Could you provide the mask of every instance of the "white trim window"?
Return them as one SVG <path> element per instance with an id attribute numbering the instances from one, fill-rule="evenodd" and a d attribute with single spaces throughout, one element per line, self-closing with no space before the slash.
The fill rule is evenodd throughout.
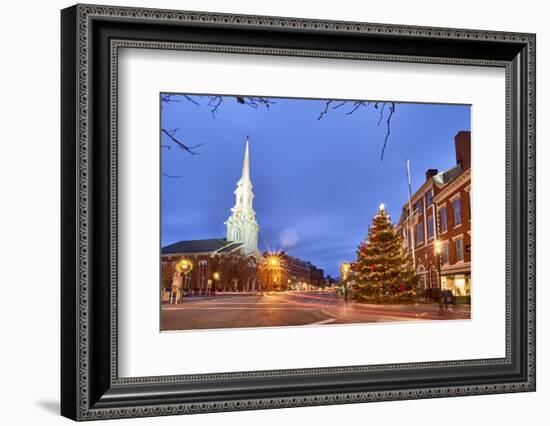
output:
<path id="1" fill-rule="evenodd" d="M 463 238 L 461 237 L 462 238 L 458 238 L 453 242 L 455 243 L 456 257 L 457 262 L 465 261 L 464 260 L 464 247 Z"/>
<path id="2" fill-rule="evenodd" d="M 427 207 L 428 207 L 432 206 L 433 202 L 433 194 L 432 190 L 431 190 L 427 192 L 426 197 L 427 203 Z"/>
<path id="3" fill-rule="evenodd" d="M 433 215 L 430 215 L 427 220 L 427 236 L 428 240 L 434 237 L 434 220 Z"/>
<path id="4" fill-rule="evenodd" d="M 424 203 L 422 198 L 420 198 L 416 203 L 416 209 L 419 215 L 424 213 Z"/>
<path id="5" fill-rule="evenodd" d="M 417 236 L 416 241 L 417 245 L 420 244 L 422 244 L 424 241 L 424 230 L 423 223 L 418 223 L 417 226 Z"/>
<path id="6" fill-rule="evenodd" d="M 453 200 L 453 207 L 454 221 L 454 225 L 457 226 L 461 224 L 462 223 L 461 210 L 461 201 L 460 197 L 457 197 L 457 198 Z"/>
<path id="7" fill-rule="evenodd" d="M 442 258 L 442 262 L 444 265 L 448 265 L 449 263 L 449 245 L 450 244 L 446 243 L 444 245 L 443 243 Z"/>
<path id="8" fill-rule="evenodd" d="M 441 233 L 447 232 L 448 228 L 447 215 L 447 207 L 445 206 L 439 210 L 441 227 Z"/>

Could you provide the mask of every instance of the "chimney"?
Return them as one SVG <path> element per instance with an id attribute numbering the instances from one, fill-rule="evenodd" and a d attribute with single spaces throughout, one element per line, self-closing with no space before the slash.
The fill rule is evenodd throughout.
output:
<path id="1" fill-rule="evenodd" d="M 455 144 L 456 162 L 461 165 L 463 169 L 469 167 L 471 162 L 471 131 L 459 131 L 455 137 Z"/>
<path id="2" fill-rule="evenodd" d="M 438 169 L 428 169 L 426 172 L 426 181 L 433 177 L 434 176 L 438 174 Z"/>

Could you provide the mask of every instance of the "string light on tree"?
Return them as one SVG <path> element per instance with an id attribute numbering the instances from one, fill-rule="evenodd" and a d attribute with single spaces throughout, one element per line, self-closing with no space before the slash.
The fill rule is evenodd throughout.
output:
<path id="1" fill-rule="evenodd" d="M 404 249 L 401 235 L 395 231 L 389 216 L 385 210 L 385 205 L 381 202 L 377 213 L 373 218 L 367 236 L 357 249 L 357 260 L 351 265 L 355 280 L 354 287 L 354 297 L 360 301 L 395 303 L 406 300 L 411 300 L 416 296 L 418 289 L 418 280 L 413 271 L 408 269 L 409 259 Z"/>

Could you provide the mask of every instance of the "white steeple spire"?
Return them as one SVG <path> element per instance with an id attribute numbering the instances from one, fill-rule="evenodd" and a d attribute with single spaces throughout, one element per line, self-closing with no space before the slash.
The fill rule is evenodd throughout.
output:
<path id="1" fill-rule="evenodd" d="M 250 176 L 249 155 L 249 140 L 248 135 L 246 140 L 245 147 L 245 151 L 243 163 L 242 172 L 241 178 L 239 182 L 243 182 L 246 181 L 250 182 Z"/>
<path id="2" fill-rule="evenodd" d="M 232 213 L 225 223 L 227 228 L 227 240 L 230 241 L 242 242 L 245 253 L 258 253 L 257 247 L 259 227 L 256 221 L 255 214 L 253 207 L 253 200 L 254 196 L 252 183 L 250 178 L 249 149 L 249 139 L 247 135 L 241 177 L 237 183 L 237 187 L 234 193 L 236 197 L 235 205 L 231 210 Z"/>

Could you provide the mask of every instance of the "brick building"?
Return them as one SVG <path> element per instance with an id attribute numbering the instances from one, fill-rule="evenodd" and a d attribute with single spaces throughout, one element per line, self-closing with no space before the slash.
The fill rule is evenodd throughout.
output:
<path id="1" fill-rule="evenodd" d="M 441 247 L 440 261 L 441 275 L 441 288 L 452 290 L 455 295 L 468 296 L 470 292 L 470 233 L 470 204 L 471 170 L 470 151 L 471 137 L 469 131 L 459 131 L 455 137 L 456 166 L 441 173 L 436 169 L 429 169 L 426 173 L 426 180 L 404 205 L 401 217 L 396 229 L 403 234 L 405 246 L 411 255 L 416 273 L 421 277 L 421 287 L 428 292 L 432 289 L 439 289 L 438 262 L 434 244 L 437 240 Z"/>
<path id="2" fill-rule="evenodd" d="M 258 270 L 258 277 L 263 288 L 270 291 L 275 290 L 305 290 L 314 287 L 322 287 L 324 283 L 324 271 L 311 263 L 295 257 L 290 256 L 284 252 L 274 254 L 264 253 L 263 258 Z M 274 258 L 274 266 L 269 265 Z"/>
<path id="3" fill-rule="evenodd" d="M 441 244 L 441 281 L 443 289 L 450 289 L 456 296 L 470 296 L 471 276 L 471 194 L 471 181 L 470 132 L 459 132 L 455 139 L 457 162 L 452 178 L 434 181 L 439 190 L 434 198 L 438 213 L 438 237 Z"/>
<path id="4" fill-rule="evenodd" d="M 180 292 L 184 294 L 206 294 L 214 292 L 233 291 L 256 291 L 261 289 L 257 276 L 259 257 L 254 254 L 245 255 L 242 251 L 242 243 L 236 242 L 229 242 L 225 239 L 209 239 L 203 240 L 181 241 L 163 248 L 162 263 L 162 301 L 168 301 L 178 290 L 173 288 L 175 281 L 181 280 L 176 287 L 181 287 Z M 191 271 L 181 278 L 176 270 L 176 265 L 183 259 L 188 260 L 192 266 Z"/>

